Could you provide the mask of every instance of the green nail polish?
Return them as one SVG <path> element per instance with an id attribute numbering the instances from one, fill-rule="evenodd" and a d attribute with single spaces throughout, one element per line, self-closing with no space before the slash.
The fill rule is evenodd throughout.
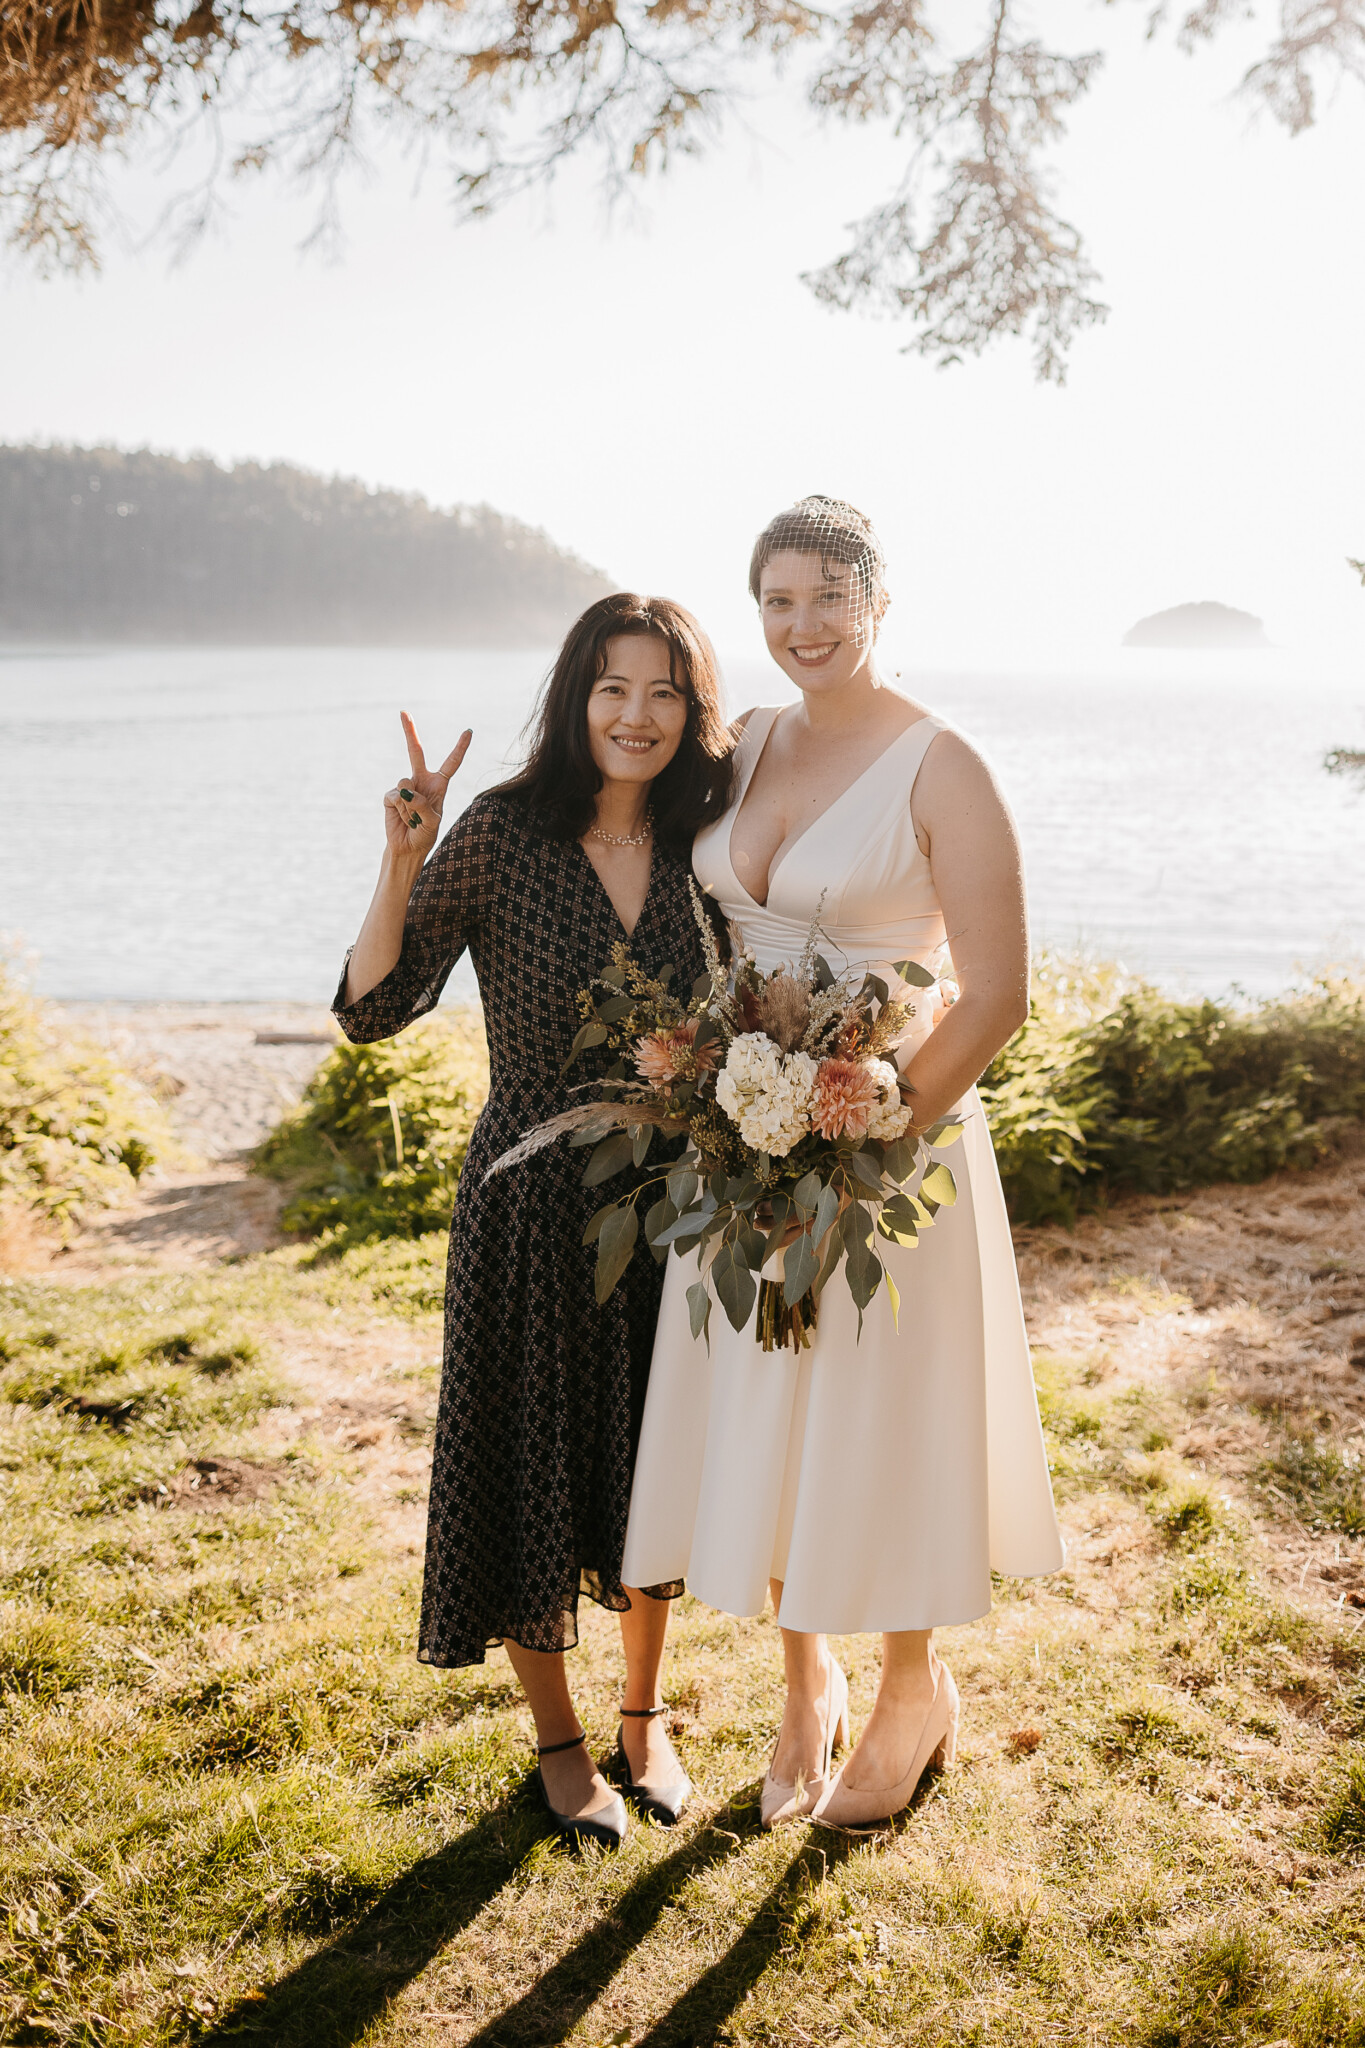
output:
<path id="1" fill-rule="evenodd" d="M 412 801 L 413 792 L 409 789 L 405 787 L 400 789 L 400 796 L 406 801 Z"/>

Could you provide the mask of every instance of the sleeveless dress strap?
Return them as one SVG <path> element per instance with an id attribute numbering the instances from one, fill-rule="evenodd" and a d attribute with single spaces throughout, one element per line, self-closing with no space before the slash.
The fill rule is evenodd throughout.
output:
<path id="1" fill-rule="evenodd" d="M 904 744 L 904 755 L 896 760 L 896 773 L 908 795 L 912 796 L 915 783 L 930 745 L 939 733 L 949 729 L 945 722 L 929 715 L 911 725 L 901 737 Z"/>
<path id="2" fill-rule="evenodd" d="M 759 705 L 752 709 L 736 748 L 736 759 L 739 771 L 737 785 L 729 807 L 731 813 L 739 808 L 773 725 L 783 707 L 775 705 Z"/>

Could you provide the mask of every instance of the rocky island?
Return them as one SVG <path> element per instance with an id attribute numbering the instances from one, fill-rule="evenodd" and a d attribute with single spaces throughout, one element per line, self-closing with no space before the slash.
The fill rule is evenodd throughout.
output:
<path id="1" fill-rule="evenodd" d="M 1123 638 L 1123 646 L 1174 649 L 1269 648 L 1262 620 L 1251 614 L 1216 602 L 1204 601 L 1183 604 L 1140 619 Z"/>

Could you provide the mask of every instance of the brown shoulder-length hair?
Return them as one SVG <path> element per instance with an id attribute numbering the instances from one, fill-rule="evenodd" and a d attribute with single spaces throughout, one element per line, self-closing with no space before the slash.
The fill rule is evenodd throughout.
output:
<path id="1" fill-rule="evenodd" d="M 592 823 L 603 778 L 591 755 L 586 709 L 593 686 L 606 670 L 608 642 L 618 636 L 654 636 L 669 646 L 671 679 L 686 697 L 687 719 L 677 753 L 651 785 L 650 796 L 656 839 L 676 850 L 687 852 L 698 829 L 722 814 L 730 795 L 732 747 L 721 708 L 719 677 L 714 653 L 699 623 L 682 607 L 666 599 L 621 592 L 596 601 L 573 624 L 557 656 L 528 729 L 527 759 L 520 771 L 492 792 L 522 802 L 537 828 L 556 838 L 579 838 Z"/>

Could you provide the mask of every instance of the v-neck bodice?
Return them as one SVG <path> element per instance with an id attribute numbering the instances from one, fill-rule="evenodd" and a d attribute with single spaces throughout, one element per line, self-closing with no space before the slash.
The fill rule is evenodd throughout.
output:
<path id="1" fill-rule="evenodd" d="M 816 912 L 827 941 L 821 948 L 837 967 L 887 966 L 894 961 L 912 957 L 937 975 L 947 969 L 946 931 L 928 860 L 918 844 L 911 812 L 911 792 L 928 748 L 945 725 L 929 715 L 907 727 L 784 851 L 771 865 L 766 904 L 759 905 L 734 871 L 730 832 L 781 706 L 762 706 L 752 712 L 737 749 L 734 794 L 725 814 L 698 834 L 692 855 L 699 885 L 717 901 L 739 940 L 764 972 L 799 957 Z"/>

